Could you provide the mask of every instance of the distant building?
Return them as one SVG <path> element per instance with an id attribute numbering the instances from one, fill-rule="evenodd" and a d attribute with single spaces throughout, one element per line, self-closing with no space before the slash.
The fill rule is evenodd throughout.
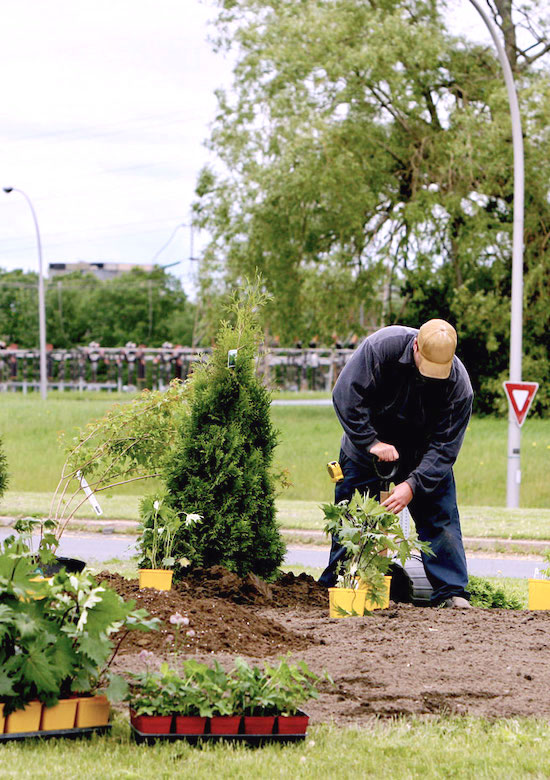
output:
<path id="1" fill-rule="evenodd" d="M 49 277 L 51 278 L 65 275 L 74 272 L 90 273 L 102 280 L 111 279 L 119 276 L 128 271 L 138 268 L 148 273 L 153 271 L 156 266 L 149 264 L 141 264 L 110 262 L 59 262 L 55 263 L 49 263 Z"/>

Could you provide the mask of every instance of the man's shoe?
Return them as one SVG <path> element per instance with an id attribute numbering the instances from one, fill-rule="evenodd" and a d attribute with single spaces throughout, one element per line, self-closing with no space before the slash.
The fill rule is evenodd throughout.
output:
<path id="1" fill-rule="evenodd" d="M 459 608 L 464 609 L 471 608 L 471 605 L 467 599 L 463 597 L 457 596 L 452 596 L 444 601 L 442 604 L 443 607 L 448 608 Z"/>

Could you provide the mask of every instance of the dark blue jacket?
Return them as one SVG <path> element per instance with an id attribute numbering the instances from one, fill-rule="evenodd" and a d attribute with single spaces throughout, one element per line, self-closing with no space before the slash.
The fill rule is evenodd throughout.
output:
<path id="1" fill-rule="evenodd" d="M 373 463 L 367 452 L 374 443 L 381 441 L 394 445 L 400 454 L 400 480 L 406 480 L 414 491 L 431 492 L 452 467 L 458 455 L 471 414 L 473 393 L 467 371 L 455 355 L 449 379 L 425 379 L 419 373 L 414 362 L 413 343 L 419 330 L 401 326 L 390 326 L 377 331 L 362 342 L 339 376 L 333 391 L 334 408 L 344 430 L 341 446 L 346 455 L 356 463 L 367 465 Z"/>

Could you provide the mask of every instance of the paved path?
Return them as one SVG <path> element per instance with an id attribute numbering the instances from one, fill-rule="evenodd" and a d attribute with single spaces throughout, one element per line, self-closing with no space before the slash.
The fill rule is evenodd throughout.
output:
<path id="1" fill-rule="evenodd" d="M 66 533 L 63 536 L 60 544 L 59 555 L 77 558 L 90 562 L 95 561 L 100 562 L 116 559 L 127 560 L 136 554 L 135 537 L 127 535 L 87 534 Z M 496 576 L 525 578 L 533 576 L 535 568 L 546 567 L 541 558 L 493 558 L 471 554 L 467 556 L 469 573 L 481 576 Z M 328 548 L 288 546 L 285 564 L 317 567 L 324 567 L 328 560 Z M 2 540 L 11 533 L 9 528 L 0 528 L 0 539 Z"/>

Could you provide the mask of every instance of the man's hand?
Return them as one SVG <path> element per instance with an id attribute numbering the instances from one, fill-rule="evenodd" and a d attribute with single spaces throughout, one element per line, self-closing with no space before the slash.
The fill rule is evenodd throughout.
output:
<path id="1" fill-rule="evenodd" d="M 399 459 L 399 453 L 393 445 L 382 442 L 378 442 L 371 447 L 369 451 L 371 454 L 376 456 L 382 461 L 392 462 Z"/>
<path id="2" fill-rule="evenodd" d="M 390 511 L 397 514 L 405 508 L 413 498 L 413 492 L 410 486 L 407 482 L 402 482 L 396 486 L 388 498 L 382 502 L 382 506 L 386 507 Z"/>

